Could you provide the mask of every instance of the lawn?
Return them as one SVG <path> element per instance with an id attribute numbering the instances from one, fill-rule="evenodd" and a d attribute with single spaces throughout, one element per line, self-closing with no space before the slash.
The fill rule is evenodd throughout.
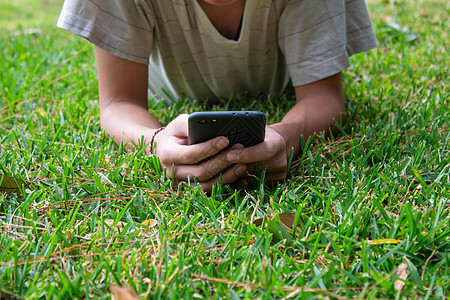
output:
<path id="1" fill-rule="evenodd" d="M 144 145 L 136 145 L 130 152 L 112 143 L 99 128 L 98 95 L 92 48 L 88 43 L 54 26 L 62 0 L 0 0 L 0 299 L 40 298 L 110 298 L 112 293 L 135 291 L 140 298 L 321 299 L 402 299 L 409 298 L 440 299 L 450 297 L 450 192 L 449 33 L 450 3 L 445 0 L 423 1 L 368 1 L 380 45 L 377 49 L 351 58 L 352 65 L 344 74 L 348 121 L 334 137 L 304 141 L 302 155 L 294 160 L 286 182 L 270 188 L 260 181 L 254 189 L 234 189 L 218 185 L 210 195 L 183 184 L 176 186 L 164 176 L 157 158 L 143 154 Z M 190 100 L 172 104 L 150 102 L 149 107 L 164 124 L 180 113 L 206 109 L 239 109 L 242 101 L 231 99 L 222 105 L 210 106 Z M 294 101 L 291 89 L 284 96 L 262 104 L 249 98 L 250 108 L 266 112 L 271 122 L 278 120 Z"/>

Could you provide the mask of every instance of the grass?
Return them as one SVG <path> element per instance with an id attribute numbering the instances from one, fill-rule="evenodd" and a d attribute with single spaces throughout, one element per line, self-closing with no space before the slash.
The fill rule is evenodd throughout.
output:
<path id="1" fill-rule="evenodd" d="M 54 27 L 60 3 L 34 0 L 24 10 L 27 22 L 20 21 L 21 11 L 9 1 L 0 1 L 1 20 L 0 25 L 0 172 L 3 176 L 3 186 L 14 177 L 28 183 L 17 193 L 0 193 L 0 295 L 4 298 L 110 298 L 110 286 L 131 287 L 141 298 L 229 298 L 233 299 L 312 298 L 344 299 L 413 298 L 436 299 L 449 297 L 450 276 L 449 213 L 450 206 L 449 103 L 449 5 L 447 1 L 429 1 L 369 2 L 380 45 L 376 50 L 352 57 L 352 66 L 344 75 L 349 118 L 340 135 L 328 140 L 305 141 L 303 155 L 294 163 L 286 183 L 270 188 L 261 183 L 253 190 L 234 190 L 219 185 L 210 195 L 184 185 L 175 186 L 165 178 L 155 157 L 143 155 L 142 144 L 127 152 L 121 147 L 116 148 L 100 129 L 92 47 L 82 40 Z M 205 104 L 187 101 L 170 106 L 161 103 L 149 105 L 163 123 L 182 112 L 206 108 Z M 250 107 L 269 113 L 271 121 L 277 121 L 293 102 L 291 92 L 263 104 L 252 101 Z M 299 226 L 279 238 L 278 224 L 288 215 Z M 238 108 L 242 103 L 232 99 L 212 109 Z M 42 29 L 38 34 L 23 34 L 28 27 Z"/>

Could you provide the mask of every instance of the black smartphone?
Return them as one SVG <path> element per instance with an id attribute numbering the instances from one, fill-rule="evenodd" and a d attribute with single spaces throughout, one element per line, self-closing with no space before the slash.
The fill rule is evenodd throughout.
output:
<path id="1" fill-rule="evenodd" d="M 264 141 L 265 136 L 266 116 L 263 112 L 257 111 L 208 111 L 204 112 L 197 112 L 190 114 L 188 121 L 188 143 L 190 145 L 207 141 L 218 136 L 224 136 L 229 139 L 230 145 L 241 144 L 245 147 L 249 147 L 255 145 Z"/>

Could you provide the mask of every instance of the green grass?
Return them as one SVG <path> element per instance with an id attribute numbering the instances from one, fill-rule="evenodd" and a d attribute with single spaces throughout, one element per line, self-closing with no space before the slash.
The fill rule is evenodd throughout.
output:
<path id="1" fill-rule="evenodd" d="M 16 30 L 19 28 L 39 28 L 51 26 L 55 24 L 62 6 L 63 1 L 61 0 L 0 0 L 0 29 Z"/>
<path id="2" fill-rule="evenodd" d="M 0 193 L 0 295 L 5 298 L 109 298 L 111 285 L 132 287 L 142 298 L 230 298 L 234 299 L 311 298 L 405 299 L 410 298 L 438 299 L 450 296 L 449 211 L 450 207 L 449 102 L 449 5 L 447 1 L 428 1 L 370 2 L 370 8 L 380 43 L 378 49 L 352 58 L 352 66 L 344 75 L 349 118 L 340 135 L 329 140 L 305 141 L 303 155 L 294 163 L 287 182 L 271 188 L 258 184 L 254 190 L 234 190 L 219 185 L 210 196 L 184 185 L 174 186 L 166 179 L 154 157 L 143 155 L 142 144 L 127 152 L 122 147 L 116 148 L 100 129 L 92 47 L 83 40 L 53 27 L 60 5 L 54 1 L 0 1 L 0 173 L 26 181 L 28 185 L 16 193 Z M 278 240 L 273 227 L 266 225 L 270 216 L 286 212 L 295 213 L 298 225 L 291 243 Z M 176 105 L 152 104 L 151 108 L 163 123 L 180 113 L 206 108 L 205 104 L 187 101 Z M 271 121 L 279 120 L 293 102 L 292 93 L 288 91 L 285 96 L 262 104 L 253 101 L 250 106 L 268 113 Z M 212 109 L 239 108 L 240 102 L 233 100 Z M 41 28 L 41 34 L 18 34 L 28 28 Z M 141 224 L 146 220 L 158 220 L 156 227 Z M 18 2 L 25 6 L 23 13 L 17 6 Z M 261 227 L 254 223 L 264 217 Z M 19 13 L 28 16 L 23 23 Z"/>

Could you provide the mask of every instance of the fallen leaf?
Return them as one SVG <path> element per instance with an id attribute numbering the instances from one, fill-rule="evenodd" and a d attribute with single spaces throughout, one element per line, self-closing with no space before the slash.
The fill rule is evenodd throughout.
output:
<path id="1" fill-rule="evenodd" d="M 9 194 L 14 193 L 19 194 L 20 192 L 20 187 L 27 186 L 26 182 L 21 179 L 1 174 L 0 175 L 0 192 L 5 192 Z"/>
<path id="2" fill-rule="evenodd" d="M 293 228 L 295 220 L 295 213 L 282 213 L 278 215 L 281 223 L 291 230 L 293 230 Z M 257 226 L 261 226 L 263 221 L 263 218 L 261 218 L 256 220 L 255 219 L 254 224 Z M 297 225 L 297 229 L 299 229 L 301 228 L 298 221 Z M 269 220 L 274 219 L 274 217 L 272 216 L 267 219 Z"/>
<path id="3" fill-rule="evenodd" d="M 407 265 L 404 263 L 403 263 L 399 265 L 396 271 L 396 276 L 399 278 L 395 279 L 394 287 L 398 292 L 399 293 L 401 292 L 405 284 L 405 280 L 406 280 L 408 276 L 407 269 Z"/>
<path id="4" fill-rule="evenodd" d="M 47 113 L 44 108 L 40 107 L 39 107 L 35 109 L 36 112 L 40 114 L 38 115 L 40 115 L 45 118 L 47 117 Z"/>
<path id="5" fill-rule="evenodd" d="M 293 240 L 293 231 L 295 220 L 296 213 L 292 213 L 288 212 L 289 213 L 282 213 L 278 215 L 280 222 L 278 222 L 276 216 L 269 216 L 267 223 L 268 230 L 272 233 L 276 242 L 278 242 L 282 240 L 286 240 L 286 245 L 292 244 Z M 254 221 L 255 226 L 261 226 L 263 222 L 263 217 Z M 299 229 L 301 228 L 298 221 L 296 228 Z"/>
<path id="6" fill-rule="evenodd" d="M 368 241 L 368 244 L 371 245 L 390 244 L 397 244 L 401 242 L 400 240 L 394 239 L 375 239 L 377 240 Z"/>
<path id="7" fill-rule="evenodd" d="M 386 215 L 390 218 L 398 218 L 398 215 L 389 211 L 385 211 Z M 374 214 L 378 216 L 378 215 L 382 215 L 379 217 L 382 221 L 383 220 L 385 219 L 383 215 L 382 214 L 378 208 L 374 213 Z"/>
<path id="8" fill-rule="evenodd" d="M 127 224 L 121 221 L 119 221 L 118 223 L 117 221 L 116 228 L 115 226 L 116 231 L 122 230 L 126 225 Z M 115 222 L 115 220 L 111 219 L 106 219 L 105 218 L 104 223 L 111 227 L 113 227 Z"/>
<path id="9" fill-rule="evenodd" d="M 116 300 L 132 300 L 139 299 L 139 298 L 135 291 L 128 287 L 124 287 L 112 286 L 110 287 L 111 295 L 111 299 Z"/>
<path id="10" fill-rule="evenodd" d="M 152 283 L 150 282 L 152 282 L 149 278 L 145 277 L 142 279 L 142 283 L 147 284 L 148 285 Z"/>
<path id="11" fill-rule="evenodd" d="M 286 240 L 286 245 L 290 245 L 291 244 L 293 240 L 291 232 L 290 232 L 286 226 L 280 223 L 275 220 L 269 220 L 267 223 L 268 229 L 273 235 L 276 242 L 283 241 L 281 240 Z"/>
<path id="12" fill-rule="evenodd" d="M 293 230 L 295 219 L 295 213 L 281 213 L 283 214 L 279 214 L 280 222 L 290 229 L 291 230 Z M 298 221 L 297 224 L 297 228 L 300 229 L 300 226 Z"/>
<path id="13" fill-rule="evenodd" d="M 150 228 L 151 228 L 155 227 L 158 223 L 158 221 L 154 219 L 148 219 L 150 220 L 146 220 L 141 223 L 141 224 Z"/>
<path id="14" fill-rule="evenodd" d="M 11 34 L 13 34 L 13 36 L 30 35 L 40 35 L 42 34 L 42 30 L 38 28 L 31 28 L 21 31 L 15 31 Z"/>
<path id="15" fill-rule="evenodd" d="M 263 222 L 263 218 L 261 218 L 256 220 L 255 219 L 254 223 L 257 227 L 261 226 Z"/>

